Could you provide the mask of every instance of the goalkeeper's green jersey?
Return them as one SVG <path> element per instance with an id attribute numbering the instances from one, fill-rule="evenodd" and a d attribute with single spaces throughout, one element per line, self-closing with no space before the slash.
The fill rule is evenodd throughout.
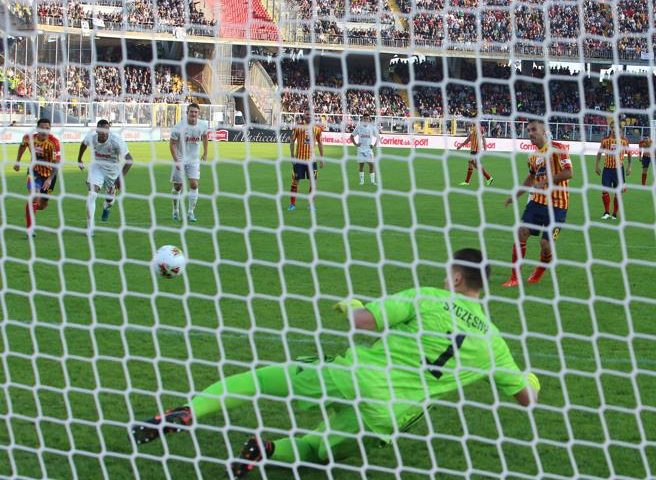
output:
<path id="1" fill-rule="evenodd" d="M 497 328 L 486 318 L 479 303 L 446 290 L 434 288 L 408 289 L 386 299 L 370 303 L 365 306 L 374 316 L 381 337 L 370 346 L 354 346 L 342 356 L 337 357 L 328 369 L 332 378 L 346 399 L 360 400 L 359 408 L 364 421 L 371 430 L 384 437 L 407 426 L 430 406 L 429 399 L 435 399 L 483 378 L 492 378 L 502 394 L 515 395 L 527 385 L 525 375 L 521 373 Z"/>

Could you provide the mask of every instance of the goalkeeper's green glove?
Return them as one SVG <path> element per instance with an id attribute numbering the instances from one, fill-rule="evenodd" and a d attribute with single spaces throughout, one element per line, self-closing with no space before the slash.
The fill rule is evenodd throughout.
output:
<path id="1" fill-rule="evenodd" d="M 358 300 L 354 299 L 348 300 L 343 300 L 337 303 L 333 307 L 333 309 L 345 315 L 347 314 L 349 310 L 353 310 L 357 309 L 364 308 L 364 304 Z"/>
<path id="2" fill-rule="evenodd" d="M 531 373 L 528 374 L 527 380 L 529 385 L 535 392 L 539 392 L 541 388 L 541 386 L 538 378 L 535 374 Z"/>

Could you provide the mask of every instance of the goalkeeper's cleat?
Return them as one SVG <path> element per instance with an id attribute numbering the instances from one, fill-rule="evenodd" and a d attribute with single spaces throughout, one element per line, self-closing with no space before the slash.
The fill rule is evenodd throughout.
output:
<path id="1" fill-rule="evenodd" d="M 487 181 L 486 179 L 485 185 L 487 186 L 491 186 L 494 182 L 494 178 L 492 177 L 490 177 Z"/>
<path id="2" fill-rule="evenodd" d="M 608 220 L 612 217 L 611 216 L 608 212 L 606 212 L 602 215 L 601 219 L 604 220 Z"/>
<path id="3" fill-rule="evenodd" d="M 511 276 L 506 282 L 502 284 L 502 286 L 507 288 L 512 287 L 516 287 L 519 285 L 519 281 L 517 277 L 513 276 Z"/>
<path id="4" fill-rule="evenodd" d="M 256 464 L 260 462 L 266 457 L 270 457 L 274 451 L 274 446 L 273 442 L 251 437 L 245 443 L 240 453 L 239 459 L 231 464 L 231 468 L 233 476 L 238 479 L 243 478 L 255 468 Z M 264 455 L 262 452 L 262 447 L 264 447 Z"/>
<path id="5" fill-rule="evenodd" d="M 546 270 L 544 267 L 537 267 L 530 275 L 527 280 L 527 282 L 531 284 L 535 284 L 539 283 Z"/>
<path id="6" fill-rule="evenodd" d="M 110 215 L 111 209 L 109 208 L 103 208 L 101 219 L 101 221 L 105 222 L 108 221 Z"/>
<path id="7" fill-rule="evenodd" d="M 187 215 L 187 219 L 189 223 L 196 223 L 197 221 L 197 220 L 193 211 L 189 211 Z"/>
<path id="8" fill-rule="evenodd" d="M 291 204 L 289 205 L 287 210 L 290 212 L 292 212 L 296 210 L 296 206 L 293 204 Z"/>
<path id="9" fill-rule="evenodd" d="M 176 433 L 182 431 L 181 426 L 189 426 L 193 423 L 192 413 L 190 407 L 185 406 L 169 410 L 165 413 L 163 418 L 159 415 L 134 425 L 131 428 L 131 434 L 137 444 L 142 444 L 149 443 L 157 439 L 163 434 Z"/>
<path id="10" fill-rule="evenodd" d="M 464 182 L 459 183 L 459 186 L 469 186 L 470 184 L 470 182 L 462 181 Z"/>

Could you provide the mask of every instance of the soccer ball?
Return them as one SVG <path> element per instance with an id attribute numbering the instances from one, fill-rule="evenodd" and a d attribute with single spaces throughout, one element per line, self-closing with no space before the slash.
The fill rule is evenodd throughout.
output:
<path id="1" fill-rule="evenodd" d="M 181 275 L 184 271 L 186 264 L 186 259 L 182 250 L 175 246 L 170 245 L 166 245 L 159 248 L 156 253 L 153 262 L 153 269 L 157 275 L 167 278 L 173 278 Z"/>

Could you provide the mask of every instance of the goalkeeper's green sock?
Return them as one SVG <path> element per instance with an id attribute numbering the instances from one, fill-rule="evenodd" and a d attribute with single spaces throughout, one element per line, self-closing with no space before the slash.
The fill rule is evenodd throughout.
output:
<path id="1" fill-rule="evenodd" d="M 227 410 L 252 402 L 247 398 L 239 398 L 232 395 L 254 398 L 258 392 L 257 386 L 259 382 L 259 393 L 276 396 L 286 397 L 289 391 L 288 382 L 284 367 L 278 366 L 269 366 L 252 371 L 229 376 L 222 380 L 215 383 L 193 398 L 189 405 L 191 407 L 194 418 L 199 418 L 209 414 L 219 412 L 223 404 Z"/>
<path id="2" fill-rule="evenodd" d="M 322 463 L 315 450 L 315 449 L 307 439 L 304 437 L 302 438 L 284 438 L 274 441 L 274 451 L 271 457 L 272 460 L 289 463 L 293 463 L 296 461 L 300 461 L 316 463 Z M 298 454 L 298 458 L 296 455 L 293 443 L 295 443 Z"/>

